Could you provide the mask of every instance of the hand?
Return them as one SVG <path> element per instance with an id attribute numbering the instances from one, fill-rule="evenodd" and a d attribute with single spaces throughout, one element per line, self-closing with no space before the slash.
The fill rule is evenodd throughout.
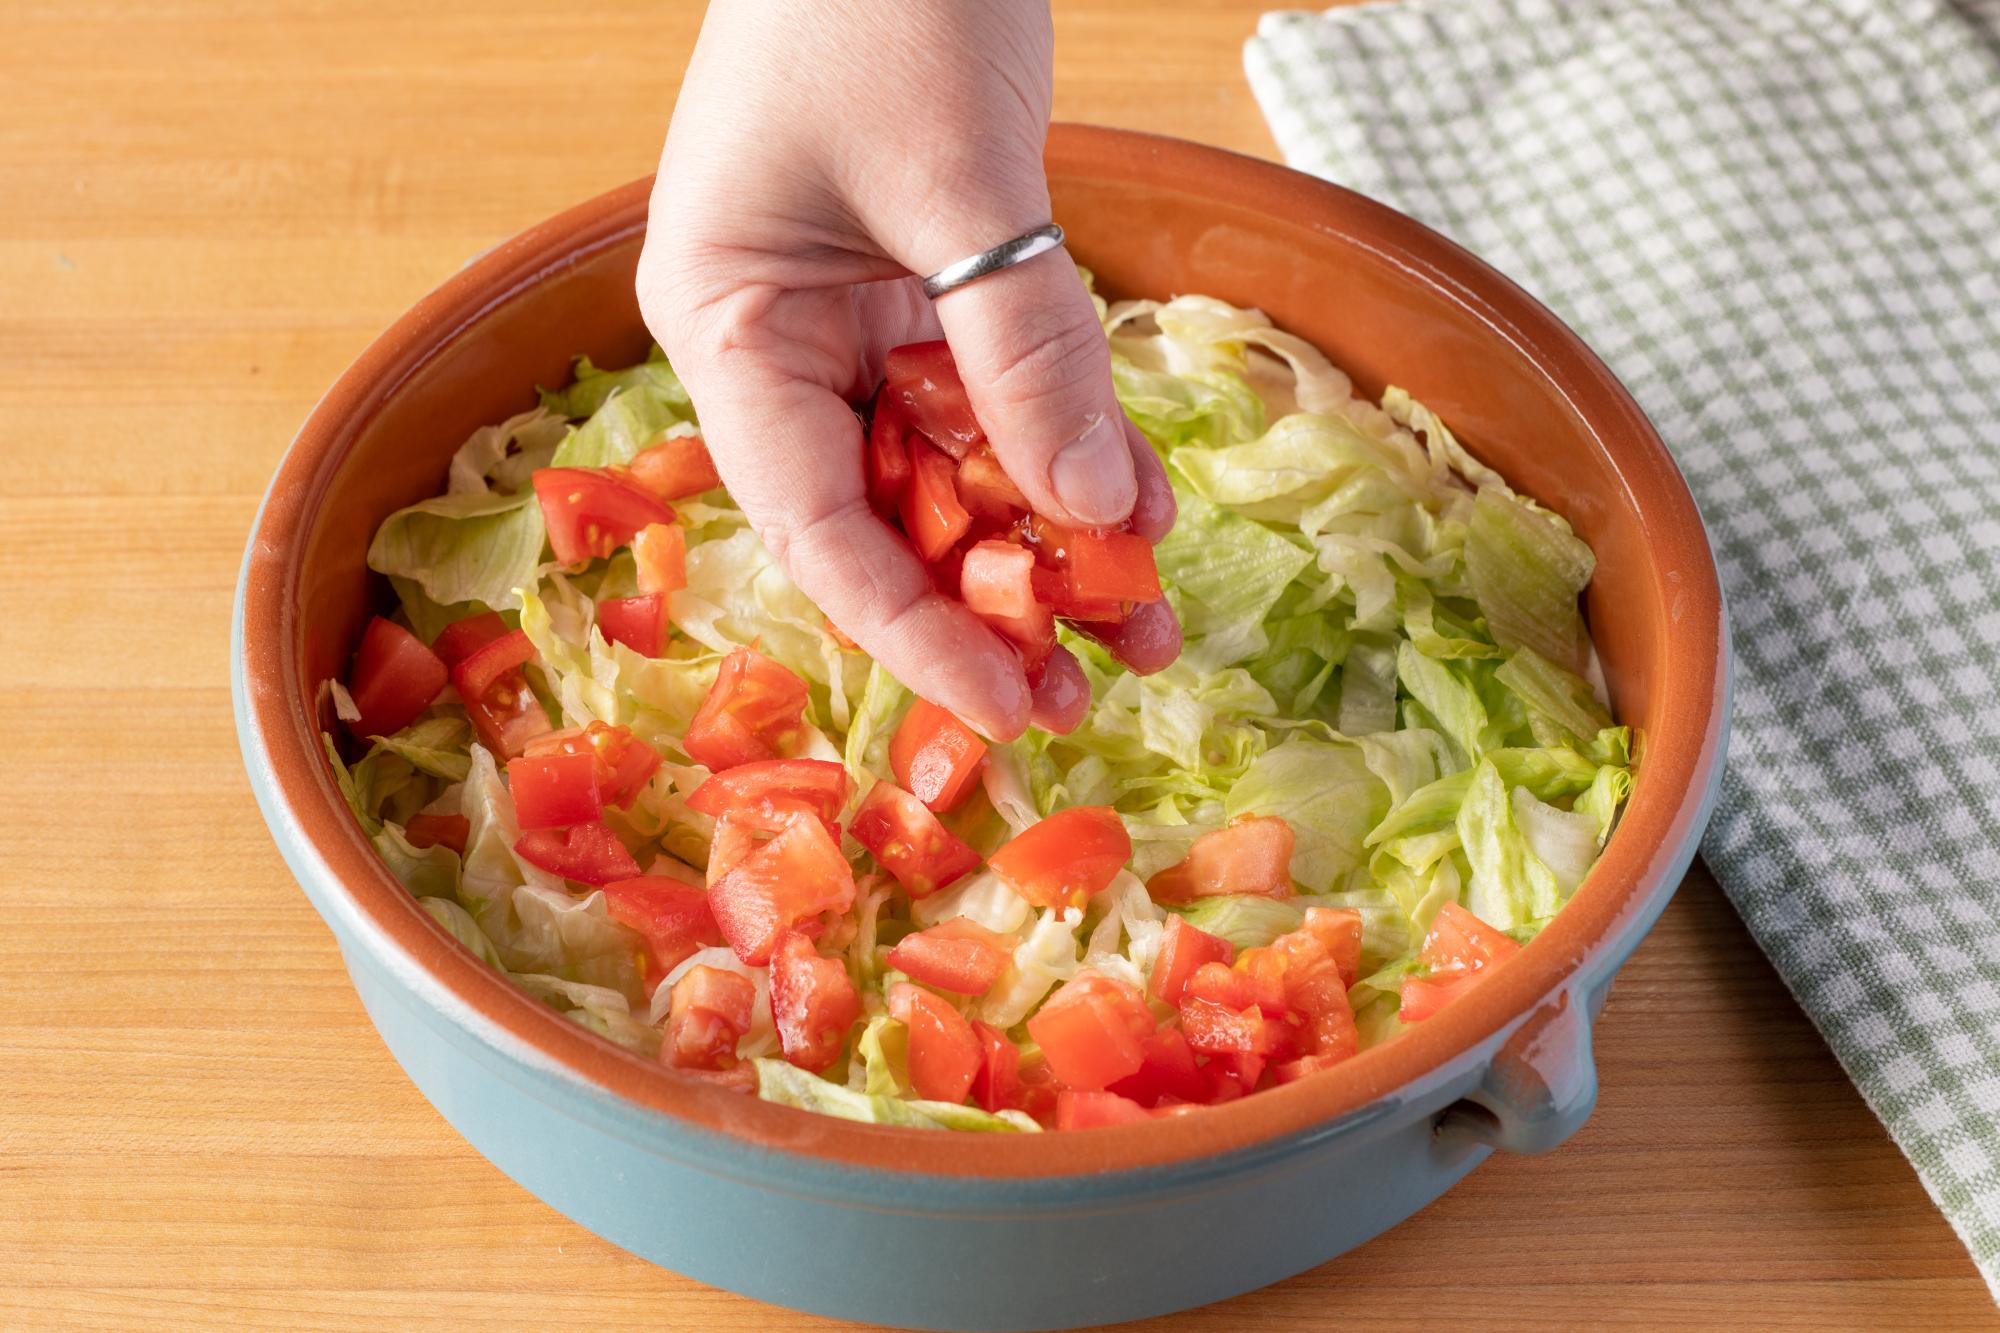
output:
<path id="1" fill-rule="evenodd" d="M 1052 37 L 1047 6 L 1022 0 L 907 0 L 891 5 L 828 0 L 713 0 L 665 142 L 637 284 L 644 319 L 690 390 L 720 476 L 772 553 L 836 624 L 903 682 L 996 739 L 1012 739 L 1029 721 L 1067 731 L 1089 703 L 1075 659 L 1060 649 L 1041 688 L 1031 692 L 1014 650 L 961 604 L 937 594 L 907 543 L 874 515 L 866 502 L 860 425 L 849 405 L 873 392 L 889 348 L 945 336 L 998 458 L 1037 511 L 1060 523 L 1131 526 L 1155 541 L 1173 524 L 1174 501 L 1156 454 L 1124 416 L 1113 394 L 1107 345 L 1087 292 L 1063 250 L 1039 257 L 929 302 L 914 278 L 1048 222 L 1052 213 L 1041 158 L 1050 113 Z M 1163 601 L 1118 650 L 1138 669 L 1158 669 L 1179 652 L 1179 631 Z"/>

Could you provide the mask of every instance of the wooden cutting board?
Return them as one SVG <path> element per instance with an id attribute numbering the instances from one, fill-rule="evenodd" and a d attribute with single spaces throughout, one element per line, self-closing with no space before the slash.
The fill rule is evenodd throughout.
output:
<path id="1" fill-rule="evenodd" d="M 650 169 L 700 11 L 665 0 L 577 5 L 369 0 L 13 0 L 0 35 L 0 586 L 0 1326 L 779 1329 L 830 1326 L 699 1286 L 617 1251 L 536 1202 L 471 1151 L 412 1090 L 368 1027 L 329 936 L 290 881 L 261 824 L 239 765 L 226 688 L 228 611 L 242 543 L 271 467 L 318 394 L 379 329 L 469 256 L 558 209 Z M 1946 1326 L 1991 1322 L 1995 1312 L 1963 1251 L 1707 877 L 1698 870 L 1620 979 L 1597 1039 L 1604 1089 L 1595 1119 L 1551 1158 L 1495 1160 L 1430 1210 L 1353 1254 L 1267 1291 L 1149 1325 L 1167 1331 L 1518 1324 Z M 1259 3 L 1079 0 L 1059 5 L 1058 114 L 1273 152 L 1240 71 Z"/>

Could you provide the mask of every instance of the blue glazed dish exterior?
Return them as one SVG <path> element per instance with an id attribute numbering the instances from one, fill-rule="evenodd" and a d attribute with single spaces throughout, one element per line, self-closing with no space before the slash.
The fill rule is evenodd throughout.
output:
<path id="1" fill-rule="evenodd" d="M 335 543 L 365 544 L 366 532 L 326 534 L 291 516 L 268 532 L 271 510 L 311 513 L 332 487 L 358 484 L 339 454 L 362 427 L 339 426 L 328 458 L 287 459 L 252 532 L 232 626 L 232 687 L 240 743 L 254 793 L 288 866 L 334 935 L 362 1003 L 393 1055 L 430 1102 L 485 1157 L 549 1205 L 631 1252 L 715 1286 L 802 1311 L 913 1328 L 981 1330 L 1081 1327 L 1176 1311 L 1249 1291 L 1317 1265 L 1372 1238 L 1431 1202 L 1498 1148 L 1535 1152 L 1555 1147 L 1589 1115 L 1596 1089 L 1588 1032 L 1617 971 L 1657 918 L 1689 865 L 1719 790 L 1728 720 L 1727 623 L 1697 669 L 1714 674 L 1689 785 L 1674 793 L 1670 833 L 1644 852 L 1643 870 L 1601 895 L 1603 934 L 1551 953 L 1546 983 L 1526 981 L 1473 1041 L 1379 1094 L 1354 1093 L 1345 1112 L 1320 1111 L 1301 1086 L 1276 1090 L 1307 1110 L 1264 1138 L 1241 1134 L 1226 1151 L 1127 1156 L 1143 1164 L 1090 1170 L 1116 1154 L 1072 1151 L 1087 1168 L 1005 1174 L 900 1167 L 885 1153 L 872 1162 L 685 1118 L 625 1097 L 559 1054 L 588 1035 L 552 1019 L 562 1036 L 532 1040 L 471 999 L 493 976 L 450 985 L 422 960 L 425 941 L 392 934 L 398 912 L 362 901 L 360 880 L 387 872 L 338 855 L 327 821 L 300 817 L 339 799 L 297 779 L 306 759 L 319 764 L 307 670 L 264 660 L 302 637 L 298 623 L 366 572 L 301 575 Z M 482 322 L 520 290 L 558 286 L 618 245 L 633 253 L 644 192 L 635 186 L 595 204 L 583 241 L 558 221 L 507 246 L 456 281 L 397 326 L 402 346 L 343 377 L 341 412 L 363 417 L 441 391 L 423 376 L 488 334 Z M 1281 169 L 1162 140 L 1068 127 L 1051 143 L 1097 163 L 1108 145 L 1131 157 L 1126 178 L 1102 188 L 1149 191 L 1154 177 L 1189 178 L 1166 154 L 1191 153 L 1272 202 L 1317 208 L 1373 226 L 1384 209 Z M 1425 232 L 1419 250 L 1378 256 L 1384 273 L 1448 263 L 1430 283 L 1435 301 L 1472 306 L 1462 284 L 1477 263 Z M 1527 327 L 1516 322 L 1527 298 L 1507 287 L 1508 301 L 1475 309 L 1474 325 L 1515 347 L 1571 338 L 1540 309 Z M 1680 569 L 1712 581 L 1713 559 L 1698 539 L 1682 549 Z M 1216 204 L 1217 255 L 1247 243 L 1226 209 Z M 1685 503 L 1685 489 L 1659 446 L 1632 467 L 1667 474 Z M 1609 376 L 1575 344 L 1570 375 Z M 1168 1122 L 1090 1135 L 1193 1129 L 1187 1122 Z M 453 373 L 490 373 L 477 350 Z M 1644 423 L 1621 393 L 1623 420 Z M 1422 230 L 1397 218 L 1399 238 Z M 434 948 L 462 951 L 439 933 Z"/>

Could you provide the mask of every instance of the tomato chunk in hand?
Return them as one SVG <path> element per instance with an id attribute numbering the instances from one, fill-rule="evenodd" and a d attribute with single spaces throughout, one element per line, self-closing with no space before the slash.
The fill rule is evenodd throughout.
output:
<path id="1" fill-rule="evenodd" d="M 441 658 L 409 631 L 382 617 L 373 618 L 365 630 L 351 669 L 348 691 L 361 716 L 349 725 L 355 735 L 363 737 L 392 734 L 412 722 L 444 688 L 450 674 Z"/>
<path id="2" fill-rule="evenodd" d="M 970 528 L 971 517 L 958 498 L 951 460 L 918 441 L 910 446 L 911 478 L 898 503 L 903 528 L 920 557 L 927 562 L 939 561 Z"/>
<path id="3" fill-rule="evenodd" d="M 970 405 L 969 398 L 948 345 L 942 340 L 902 345 L 890 351 L 885 360 L 885 382 L 881 396 L 895 404 L 905 418 L 951 458 L 962 458 L 985 438 Z"/>

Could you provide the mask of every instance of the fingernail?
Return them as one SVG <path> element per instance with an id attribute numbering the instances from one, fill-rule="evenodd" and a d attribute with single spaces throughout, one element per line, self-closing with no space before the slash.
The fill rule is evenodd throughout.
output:
<path id="1" fill-rule="evenodd" d="M 1056 496 L 1075 518 L 1093 525 L 1111 525 L 1126 520 L 1136 499 L 1136 484 L 1120 418 L 1100 415 L 1076 438 L 1058 450 L 1050 464 L 1050 481 Z"/>

